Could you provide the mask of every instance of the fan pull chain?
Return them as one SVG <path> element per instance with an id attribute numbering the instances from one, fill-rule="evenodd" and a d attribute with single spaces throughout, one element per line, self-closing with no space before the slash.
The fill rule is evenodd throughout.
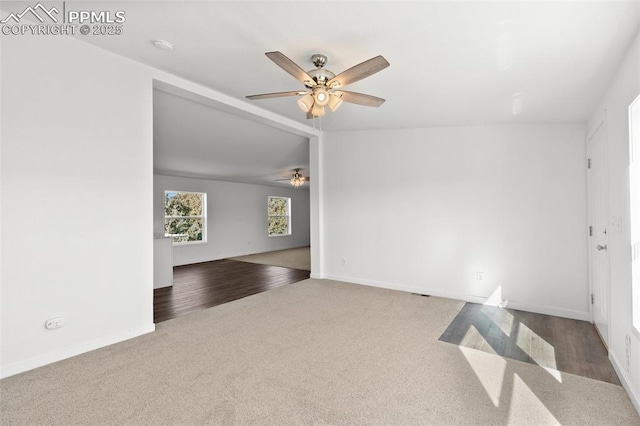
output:
<path id="1" fill-rule="evenodd" d="M 322 120 L 321 116 L 315 117 L 317 116 L 313 116 L 312 119 L 313 126 L 313 130 L 317 130 L 322 131 Z M 316 117 L 318 120 L 318 127 L 316 127 Z"/>

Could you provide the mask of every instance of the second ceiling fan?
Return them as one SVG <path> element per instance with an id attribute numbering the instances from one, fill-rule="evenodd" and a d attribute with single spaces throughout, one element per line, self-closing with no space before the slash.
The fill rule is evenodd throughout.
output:
<path id="1" fill-rule="evenodd" d="M 290 184 L 296 188 L 301 186 L 306 182 L 310 181 L 310 177 L 302 175 L 300 172 L 301 168 L 297 168 L 293 169 L 293 173 L 290 178 L 277 179 L 274 181 L 289 181 Z"/>
<path id="2" fill-rule="evenodd" d="M 365 106 L 378 107 L 386 101 L 382 98 L 360 93 L 342 90 L 343 87 L 377 73 L 390 65 L 383 56 L 377 56 L 352 67 L 337 75 L 323 67 L 327 62 L 327 56 L 320 54 L 315 54 L 310 58 L 317 69 L 306 72 L 291 60 L 279 51 L 265 53 L 269 58 L 284 70 L 305 85 L 305 90 L 297 91 L 279 92 L 245 96 L 249 99 L 253 100 L 292 96 L 300 96 L 298 103 L 301 109 L 307 113 L 307 118 L 318 117 L 325 115 L 325 107 L 329 107 L 334 112 L 343 101 Z"/>

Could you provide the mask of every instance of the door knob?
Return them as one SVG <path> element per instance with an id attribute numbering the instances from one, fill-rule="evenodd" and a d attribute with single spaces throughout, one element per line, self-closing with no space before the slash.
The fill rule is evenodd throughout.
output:
<path id="1" fill-rule="evenodd" d="M 605 244 L 604 246 L 600 245 L 598 245 L 597 244 L 596 249 L 600 251 L 603 250 L 607 251 L 607 245 Z"/>

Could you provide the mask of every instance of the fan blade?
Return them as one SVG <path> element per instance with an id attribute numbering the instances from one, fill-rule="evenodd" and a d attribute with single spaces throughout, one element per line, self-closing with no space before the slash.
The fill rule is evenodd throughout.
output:
<path id="1" fill-rule="evenodd" d="M 288 178 L 284 179 L 276 179 L 273 181 L 290 181 L 291 179 L 292 178 Z M 309 182 L 310 181 L 310 177 L 304 177 L 305 181 L 305 182 Z"/>
<path id="2" fill-rule="evenodd" d="M 279 51 L 265 53 L 265 55 L 271 59 L 275 63 L 284 70 L 302 83 L 311 87 L 315 86 L 316 84 L 312 77 L 311 77 L 301 68 L 291 60 Z"/>
<path id="3" fill-rule="evenodd" d="M 354 92 L 344 91 L 340 91 L 342 94 L 341 98 L 343 101 L 360 105 L 374 107 L 378 107 L 382 105 L 386 100 L 384 99 L 370 95 Z M 337 94 L 339 92 L 333 92 Z"/>
<path id="4" fill-rule="evenodd" d="M 361 63 L 339 74 L 327 82 L 327 87 L 332 87 L 332 83 L 337 82 L 340 84 L 339 88 L 365 78 L 374 74 L 389 66 L 389 62 L 382 56 L 380 55 Z"/>
<path id="5" fill-rule="evenodd" d="M 264 99 L 282 97 L 301 95 L 303 95 L 308 93 L 310 92 L 298 91 L 291 91 L 287 92 L 278 92 L 263 94 L 253 95 L 249 95 L 245 97 L 252 100 L 260 99 Z"/>

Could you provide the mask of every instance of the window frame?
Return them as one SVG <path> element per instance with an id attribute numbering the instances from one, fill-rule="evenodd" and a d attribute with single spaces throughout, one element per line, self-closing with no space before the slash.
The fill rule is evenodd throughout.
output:
<path id="1" fill-rule="evenodd" d="M 268 237 L 284 237 L 292 235 L 291 207 L 291 197 L 281 196 L 268 196 L 267 201 L 267 231 Z M 269 222 L 272 217 L 287 217 L 287 233 L 279 234 L 271 234 L 269 231 Z M 269 206 L 271 199 L 286 199 L 287 213 L 286 215 L 274 215 L 270 214 L 269 210 Z"/>
<path id="2" fill-rule="evenodd" d="M 202 239 L 194 241 L 175 241 L 174 236 L 180 235 L 182 234 L 168 234 L 164 232 L 165 237 L 172 239 L 172 246 L 179 246 L 203 244 L 207 242 L 207 196 L 206 192 L 177 190 L 165 190 L 163 198 L 163 230 L 165 229 L 167 219 L 201 219 L 202 223 Z M 199 194 L 201 197 L 202 215 L 188 216 L 168 216 L 165 214 L 167 195 L 169 193 L 173 193 L 177 194 L 181 193 L 192 194 Z"/>

